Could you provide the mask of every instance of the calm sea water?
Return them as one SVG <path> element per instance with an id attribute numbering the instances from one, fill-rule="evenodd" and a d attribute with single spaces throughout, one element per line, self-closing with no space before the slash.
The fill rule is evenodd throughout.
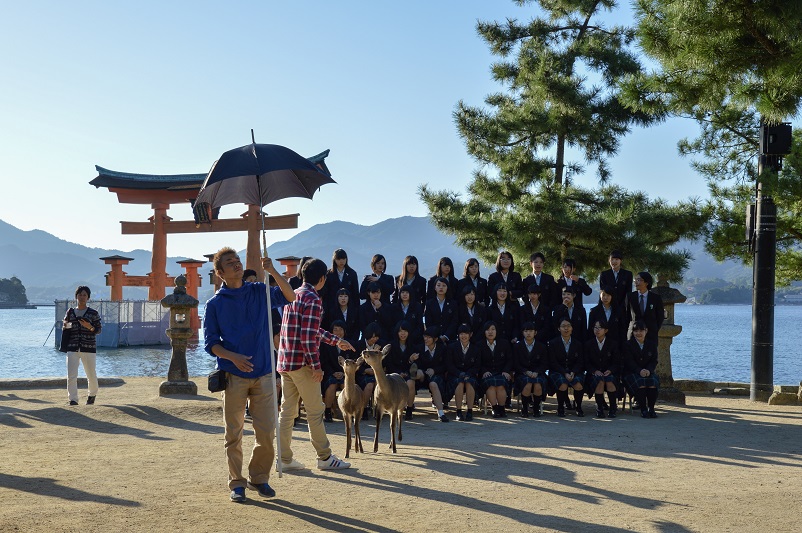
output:
<path id="1" fill-rule="evenodd" d="M 683 332 L 673 340 L 672 351 L 673 377 L 716 381 L 749 382 L 751 374 L 751 306 L 677 305 L 676 310 L 676 322 L 683 327 Z M 66 375 L 65 355 L 55 349 L 53 335 L 44 343 L 54 323 L 54 309 L 50 306 L 32 310 L 0 310 L 0 378 L 52 377 Z M 798 384 L 802 377 L 802 306 L 780 306 L 775 308 L 775 333 L 774 384 Z M 169 346 L 99 349 L 97 361 L 98 375 L 106 377 L 129 376 L 167 376 L 170 357 Z M 203 351 L 202 346 L 196 344 L 189 347 L 187 355 L 190 375 L 197 376 L 208 374 L 213 368 L 215 360 Z"/>

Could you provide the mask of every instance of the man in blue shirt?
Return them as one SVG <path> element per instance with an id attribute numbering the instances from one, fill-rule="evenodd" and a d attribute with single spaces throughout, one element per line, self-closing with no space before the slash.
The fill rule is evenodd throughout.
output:
<path id="1" fill-rule="evenodd" d="M 217 358 L 217 368 L 228 373 L 228 383 L 222 395 L 225 430 L 225 445 L 229 474 L 230 499 L 235 502 L 244 502 L 246 485 L 265 497 L 275 496 L 275 492 L 268 483 L 271 468 L 275 459 L 274 440 L 276 421 L 272 407 L 274 378 L 268 326 L 271 314 L 267 308 L 265 283 L 244 283 L 242 263 L 235 250 L 226 246 L 216 253 L 213 260 L 215 272 L 223 281 L 222 286 L 206 304 L 204 318 L 205 351 Z M 278 286 L 270 288 L 271 308 L 281 307 L 294 300 L 295 294 L 289 284 L 276 270 L 270 258 L 264 258 L 261 265 L 277 281 Z M 248 468 L 248 480 L 242 474 L 242 439 L 246 405 L 249 400 L 253 424 L 255 442 Z"/>

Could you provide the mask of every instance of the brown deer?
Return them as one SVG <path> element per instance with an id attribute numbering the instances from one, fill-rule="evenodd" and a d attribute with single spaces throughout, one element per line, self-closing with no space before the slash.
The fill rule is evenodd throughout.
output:
<path id="1" fill-rule="evenodd" d="M 406 382 L 402 376 L 395 373 L 387 376 L 382 365 L 383 358 L 389 353 L 390 345 L 387 345 L 381 352 L 373 350 L 367 350 L 363 352 L 361 357 L 374 371 L 376 382 L 374 393 L 374 409 L 376 417 L 376 429 L 374 439 L 374 453 L 378 451 L 379 431 L 381 422 L 384 412 L 388 412 L 391 417 L 391 442 L 390 447 L 393 453 L 396 453 L 396 435 L 395 431 L 397 426 L 398 442 L 402 441 L 402 430 L 401 426 L 403 418 L 402 414 L 407 405 L 409 393 Z"/>
<path id="2" fill-rule="evenodd" d="M 354 429 L 354 451 L 363 453 L 359 426 L 364 406 L 364 400 L 362 394 L 362 389 L 355 383 L 355 374 L 363 362 L 362 356 L 355 360 L 351 359 L 346 359 L 340 355 L 338 361 L 343 370 L 345 376 L 343 389 L 338 397 L 338 404 L 343 416 L 346 430 L 347 444 L 345 458 L 349 458 L 352 438 L 352 425 Z"/>

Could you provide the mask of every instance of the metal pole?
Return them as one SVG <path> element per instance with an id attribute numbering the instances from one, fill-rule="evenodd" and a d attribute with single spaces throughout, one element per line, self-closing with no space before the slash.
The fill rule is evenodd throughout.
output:
<path id="1" fill-rule="evenodd" d="M 750 400 L 755 401 L 766 401 L 773 391 L 774 314 L 776 247 L 776 207 L 771 196 L 764 195 L 759 184 L 757 194 L 753 274 L 752 337 L 752 350 Z"/>

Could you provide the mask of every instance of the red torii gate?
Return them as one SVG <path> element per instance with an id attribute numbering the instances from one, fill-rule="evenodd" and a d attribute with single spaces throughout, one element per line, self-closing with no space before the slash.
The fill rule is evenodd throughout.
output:
<path id="1" fill-rule="evenodd" d="M 107 286 L 111 286 L 112 300 L 122 300 L 122 286 L 149 286 L 148 300 L 159 300 L 164 297 L 166 287 L 171 286 L 174 279 L 166 273 L 167 243 L 167 234 L 236 231 L 248 231 L 246 259 L 246 267 L 256 271 L 260 281 L 264 281 L 264 273 L 261 267 L 259 235 L 262 228 L 272 230 L 297 228 L 299 214 L 293 214 L 269 217 L 260 212 L 260 206 L 248 205 L 248 211 L 239 219 L 213 219 L 210 224 L 198 224 L 194 221 L 174 221 L 167 214 L 170 205 L 183 203 L 192 204 L 207 174 L 153 175 L 128 173 L 109 170 L 96 165 L 98 176 L 89 183 L 99 188 L 104 187 L 116 194 L 120 203 L 150 204 L 154 214 L 145 222 L 121 222 L 122 234 L 153 234 L 151 271 L 145 276 L 127 276 L 122 270 L 126 258 L 117 256 L 102 259 L 113 267 L 107 276 Z M 325 158 L 330 154 L 328 150 L 308 159 L 327 173 Z M 193 276 L 188 275 L 188 280 L 198 276 L 198 287 L 201 282 L 195 266 Z M 189 293 L 191 281 L 187 287 Z M 189 260 L 194 264 L 200 262 Z"/>

